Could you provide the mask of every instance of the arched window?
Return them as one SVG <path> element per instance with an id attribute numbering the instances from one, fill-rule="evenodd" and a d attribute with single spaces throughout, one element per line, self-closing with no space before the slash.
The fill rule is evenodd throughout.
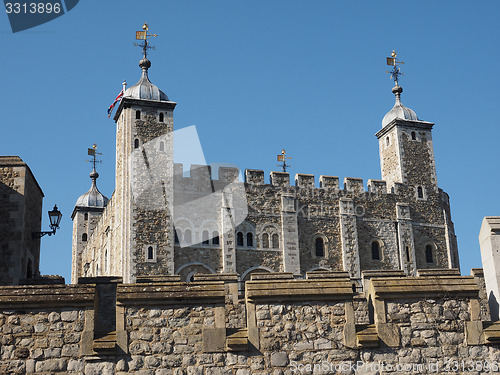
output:
<path id="1" fill-rule="evenodd" d="M 386 139 L 386 145 L 389 146 L 390 142 L 389 136 L 387 136 Z"/>
<path id="2" fill-rule="evenodd" d="M 244 246 L 244 241 L 243 234 L 242 232 L 238 232 L 237 235 L 237 246 Z"/>
<path id="3" fill-rule="evenodd" d="M 85 213 L 84 216 L 84 220 L 87 221 L 88 219 L 88 213 Z"/>
<path id="4" fill-rule="evenodd" d="M 219 233 L 216 231 L 214 231 L 212 235 L 212 244 L 215 245 L 219 245 L 220 243 Z"/>
<path id="5" fill-rule="evenodd" d="M 176 230 L 174 230 L 174 242 L 175 244 L 179 244 L 180 242 L 178 234 L 178 231 Z"/>
<path id="6" fill-rule="evenodd" d="M 85 242 L 86 242 L 88 237 L 87 238 L 87 233 L 83 233 L 82 236 L 82 241 Z"/>
<path id="7" fill-rule="evenodd" d="M 424 197 L 423 192 L 423 188 L 420 186 L 418 186 L 417 189 L 417 194 L 418 198 L 422 198 Z"/>
<path id="8" fill-rule="evenodd" d="M 204 232 L 203 230 L 202 237 L 202 244 L 205 245 L 209 245 L 209 233 L 206 229 Z"/>
<path id="9" fill-rule="evenodd" d="M 415 131 L 412 131 L 411 134 L 411 138 L 412 140 L 416 140 L 416 135 Z"/>
<path id="10" fill-rule="evenodd" d="M 159 151 L 163 152 L 164 150 L 164 143 L 162 140 L 160 143 Z"/>
<path id="11" fill-rule="evenodd" d="M 272 237 L 272 248 L 275 249 L 279 249 L 279 238 L 278 234 L 273 234 Z"/>
<path id="12" fill-rule="evenodd" d="M 269 235 L 266 233 L 264 233 L 262 237 L 262 247 L 266 249 L 270 248 L 269 247 Z"/>
<path id="13" fill-rule="evenodd" d="M 433 254 L 432 247 L 431 245 L 427 245 L 425 250 L 426 262 L 429 263 L 433 263 Z"/>
<path id="14" fill-rule="evenodd" d="M 149 260 L 153 260 L 154 258 L 154 251 L 153 246 L 149 246 L 147 250 L 147 259 Z"/>
<path id="15" fill-rule="evenodd" d="M 139 148 L 139 140 L 137 139 L 135 139 L 134 144 L 134 148 Z"/>
<path id="16" fill-rule="evenodd" d="M 161 113 L 159 115 L 159 120 L 160 122 L 164 122 L 164 115 L 165 114 Z"/>
<path id="17" fill-rule="evenodd" d="M 136 112 L 136 119 L 140 119 L 141 117 L 141 112 L 142 111 L 138 110 Z"/>
<path id="18" fill-rule="evenodd" d="M 246 237 L 247 241 L 247 245 L 248 247 L 252 247 L 253 245 L 253 234 L 251 233 L 247 233 Z"/>
<path id="19" fill-rule="evenodd" d="M 317 257 L 324 257 L 324 243 L 323 238 L 319 237 L 315 239 L 315 253 Z"/>
<path id="20" fill-rule="evenodd" d="M 378 242 L 377 241 L 373 241 L 371 245 L 372 255 L 372 259 L 375 260 L 380 260 L 380 246 Z"/>
<path id="21" fill-rule="evenodd" d="M 191 231 L 190 229 L 186 229 L 185 233 L 184 234 L 184 241 L 188 244 L 192 243 L 191 242 Z"/>

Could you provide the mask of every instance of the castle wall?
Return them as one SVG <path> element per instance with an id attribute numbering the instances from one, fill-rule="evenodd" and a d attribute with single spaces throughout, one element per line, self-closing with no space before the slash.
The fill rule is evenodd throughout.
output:
<path id="1" fill-rule="evenodd" d="M 2 260 L 0 267 L 0 284 L 7 285 L 16 285 L 22 279 L 39 275 L 40 239 L 32 237 L 32 232 L 41 232 L 42 203 L 43 193 L 27 165 L 17 156 L 0 157 L 0 256 Z"/>
<path id="2" fill-rule="evenodd" d="M 372 274 L 363 282 L 367 287 L 363 293 L 353 293 L 347 273 L 309 273 L 307 279 L 284 279 L 272 274 L 257 277 L 247 283 L 243 301 L 233 297 L 238 294 L 234 276 L 223 279 L 199 279 L 192 283 L 165 281 L 153 283 L 125 284 L 109 280 L 87 280 L 88 284 L 69 286 L 0 287 L 0 340 L 2 347 L 0 358 L 0 373 L 49 374 L 231 374 L 310 373 L 373 372 L 382 365 L 385 372 L 412 373 L 460 372 L 485 373 L 498 368 L 500 359 L 500 338 L 497 323 L 489 324 L 483 310 L 484 286 L 480 271 L 472 277 L 451 275 L 448 271 L 434 271 L 433 275 L 414 277 L 396 277 L 386 273 Z M 109 319 L 108 313 L 100 311 L 104 306 L 114 306 L 115 319 Z M 114 293 L 105 292 L 111 285 Z M 107 331 L 98 330 L 106 325 Z"/>

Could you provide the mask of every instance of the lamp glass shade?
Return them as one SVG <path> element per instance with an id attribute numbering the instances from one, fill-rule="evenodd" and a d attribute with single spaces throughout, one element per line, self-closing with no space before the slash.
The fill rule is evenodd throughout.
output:
<path id="1" fill-rule="evenodd" d="M 62 216 L 61 212 L 58 210 L 56 205 L 55 205 L 53 210 L 48 212 L 49 215 L 50 225 L 52 227 L 58 228 L 61 220 Z"/>

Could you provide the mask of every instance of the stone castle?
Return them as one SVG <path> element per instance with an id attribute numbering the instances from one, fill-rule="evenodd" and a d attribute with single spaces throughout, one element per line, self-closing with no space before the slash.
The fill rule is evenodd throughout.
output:
<path id="1" fill-rule="evenodd" d="M 109 201 L 96 187 L 97 172 L 92 171 L 92 188 L 79 198 L 72 215 L 74 225 L 72 282 L 76 283 L 79 277 L 104 276 L 120 276 L 126 284 L 154 276 L 179 275 L 186 282 L 195 274 L 238 274 L 241 281 L 248 280 L 254 272 L 288 272 L 298 276 L 317 270 L 347 272 L 352 279 L 360 280 L 362 270 L 402 270 L 407 275 L 416 275 L 419 268 L 459 268 L 457 244 L 451 215 L 448 195 L 438 187 L 432 140 L 432 123 L 419 120 L 415 112 L 401 104 L 402 89 L 398 84 L 394 88 L 396 103 L 383 119 L 382 128 L 376 135 L 379 140 L 382 180 L 368 180 L 366 192 L 361 178 L 345 178 L 343 190 L 339 185 L 339 177 L 320 176 L 318 189 L 313 175 L 295 174 L 295 186 L 291 186 L 288 172 L 272 172 L 267 184 L 262 170 L 244 170 L 244 183 L 239 182 L 237 169 L 222 167 L 218 168 L 218 179 L 212 179 L 210 166 L 192 165 L 189 178 L 184 175 L 182 165 L 174 164 L 173 112 L 176 104 L 148 80 L 148 73 L 151 63 L 146 57 L 140 61 L 142 76 L 138 83 L 125 91 L 114 118 L 117 123 L 115 192 Z"/>
<path id="2" fill-rule="evenodd" d="M 431 131 L 434 124 L 419 120 L 415 113 L 401 104 L 401 86 L 393 87 L 396 103 L 383 120 L 379 139 L 382 180 L 368 180 L 366 192 L 362 179 L 346 178 L 341 190 L 338 177 L 320 176 L 318 188 L 313 175 L 297 174 L 291 187 L 289 173 L 272 171 L 267 184 L 262 170 L 246 170 L 241 183 L 238 169 L 192 165 L 188 177 L 183 166 L 174 163 L 173 111 L 176 104 L 148 80 L 151 64 L 145 56 L 141 61 L 142 76 L 139 82 L 125 91 L 114 118 L 117 123 L 115 192 L 109 200 L 97 188 L 98 172 L 91 171 L 92 188 L 78 199 L 73 212 L 73 249 L 72 284 L 66 285 L 59 279 L 38 276 L 39 241 L 30 246 L 10 241 L 27 236 L 1 231 L 1 250 L 11 259 L 1 270 L 4 286 L 0 288 L 0 374 L 169 375 L 367 374 L 456 373 L 480 374 L 500 371 L 500 323 L 498 319 L 498 279 L 500 240 L 500 218 L 485 218 L 480 238 L 485 269 L 472 269 L 472 276 L 460 276 L 457 246 L 447 194 L 437 186 Z M 1 205 L 10 213 L 2 218 L 18 218 L 13 228 L 23 227 L 26 233 L 39 230 L 42 193 L 30 171 L 19 158 L 1 158 Z"/>

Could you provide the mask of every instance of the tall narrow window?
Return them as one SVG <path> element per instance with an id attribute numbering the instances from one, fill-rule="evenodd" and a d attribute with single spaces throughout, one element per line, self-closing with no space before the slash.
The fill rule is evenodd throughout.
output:
<path id="1" fill-rule="evenodd" d="M 424 197 L 423 192 L 423 188 L 420 186 L 417 187 L 417 192 L 418 198 L 422 198 Z"/>
<path id="2" fill-rule="evenodd" d="M 279 249 L 279 238 L 278 234 L 273 234 L 272 237 L 272 248 L 275 249 Z"/>
<path id="3" fill-rule="evenodd" d="M 388 136 L 386 138 L 386 145 L 389 146 L 390 142 L 390 140 Z"/>
<path id="4" fill-rule="evenodd" d="M 237 246 L 244 246 L 244 241 L 243 234 L 242 232 L 238 232 L 237 235 Z"/>
<path id="5" fill-rule="evenodd" d="M 247 233 L 246 237 L 247 239 L 247 245 L 248 247 L 252 247 L 253 245 L 253 234 L 251 233 Z"/>
<path id="6" fill-rule="evenodd" d="M 380 260 L 380 247 L 378 242 L 377 241 L 373 241 L 371 246 L 372 248 L 372 259 L 375 260 Z"/>
<path id="7" fill-rule="evenodd" d="M 27 265 L 27 276 L 25 277 L 30 278 L 34 277 L 33 276 L 33 269 L 32 262 L 29 258 L 28 260 Z"/>
<path id="8" fill-rule="evenodd" d="M 147 250 L 147 259 L 149 260 L 153 260 L 154 258 L 154 250 L 152 246 L 149 246 Z"/>
<path id="9" fill-rule="evenodd" d="M 164 115 L 165 114 L 161 113 L 159 115 L 159 120 L 160 122 L 164 122 Z"/>
<path id="10" fill-rule="evenodd" d="M 141 117 L 141 111 L 137 110 L 136 113 L 136 119 L 140 119 Z"/>
<path id="11" fill-rule="evenodd" d="M 427 245 L 425 250 L 426 262 L 429 263 L 433 263 L 433 256 L 432 247 L 431 245 Z"/>
<path id="12" fill-rule="evenodd" d="M 202 237 L 202 244 L 204 245 L 208 245 L 209 243 L 209 233 L 206 229 L 204 232 L 203 230 Z"/>
<path id="13" fill-rule="evenodd" d="M 135 139 L 134 144 L 134 148 L 138 148 L 139 146 L 139 140 L 137 139 Z"/>
<path id="14" fill-rule="evenodd" d="M 324 242 L 322 238 L 321 237 L 317 237 L 315 241 L 315 253 L 317 257 L 324 257 Z"/>
<path id="15" fill-rule="evenodd" d="M 262 237 L 262 247 L 266 249 L 269 248 L 269 235 L 266 233 L 264 233 Z"/>
<path id="16" fill-rule="evenodd" d="M 186 229 L 185 233 L 184 234 L 184 241 L 188 244 L 192 243 L 191 242 L 191 231 L 190 229 Z"/>
<path id="17" fill-rule="evenodd" d="M 164 150 L 164 143 L 162 140 L 160 143 L 159 151 L 163 152 Z"/>
<path id="18" fill-rule="evenodd" d="M 108 252 L 106 248 L 105 252 L 104 261 L 104 268 L 106 272 L 108 269 Z"/>
<path id="19" fill-rule="evenodd" d="M 83 233 L 82 236 L 82 241 L 85 242 L 87 241 L 87 233 Z"/>
<path id="20" fill-rule="evenodd" d="M 413 130 L 411 133 L 411 138 L 412 140 L 416 140 L 416 134 Z"/>
<path id="21" fill-rule="evenodd" d="M 216 231 L 214 231 L 212 235 L 212 244 L 215 245 L 219 245 L 220 243 L 219 233 Z"/>
<path id="22" fill-rule="evenodd" d="M 174 230 L 174 242 L 175 244 L 179 244 L 180 242 L 177 230 Z"/>
<path id="23" fill-rule="evenodd" d="M 406 258 L 407 262 L 410 262 L 410 257 L 409 248 L 410 247 L 406 246 Z"/>
<path id="24" fill-rule="evenodd" d="M 84 216 L 84 220 L 86 220 L 87 222 L 88 218 L 88 213 L 85 213 Z"/>

